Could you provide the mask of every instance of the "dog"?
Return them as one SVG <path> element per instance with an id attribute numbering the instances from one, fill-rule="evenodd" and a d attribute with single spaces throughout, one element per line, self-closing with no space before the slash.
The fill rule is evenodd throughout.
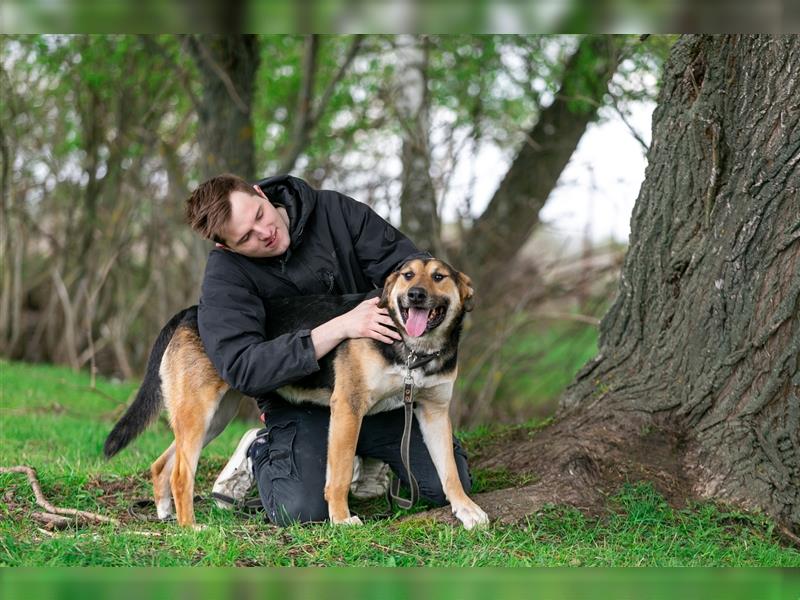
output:
<path id="1" fill-rule="evenodd" d="M 465 314 L 472 309 L 474 292 L 470 278 L 438 259 L 413 259 L 399 266 L 386 280 L 382 291 L 344 296 L 309 296 L 269 301 L 270 321 L 265 332 L 268 339 L 305 328 L 310 329 L 348 311 L 367 298 L 380 295 L 378 306 L 386 309 L 403 339 L 390 344 L 367 338 L 347 339 L 319 360 L 320 371 L 276 390 L 278 394 L 290 402 L 310 402 L 331 407 L 324 495 L 332 524 L 360 524 L 359 518 L 350 514 L 348 500 L 356 444 L 363 416 L 403 406 L 402 392 L 409 365 L 414 388 L 415 411 L 424 439 L 453 512 L 467 529 L 488 523 L 487 514 L 466 495 L 461 484 L 454 459 L 449 407 L 457 371 L 457 349 Z M 222 380 L 203 349 L 197 326 L 197 307 L 191 307 L 173 316 L 160 333 L 150 354 L 145 378 L 133 403 L 113 428 L 104 445 L 104 454 L 110 458 L 132 441 L 158 416 L 163 402 L 176 439 L 150 467 L 158 516 L 163 519 L 172 516 L 172 498 L 179 526 L 196 526 L 193 505 L 195 473 L 201 449 L 222 432 L 237 412 L 243 396 L 233 390 Z M 424 357 L 424 364 L 415 367 L 408 357 Z"/>

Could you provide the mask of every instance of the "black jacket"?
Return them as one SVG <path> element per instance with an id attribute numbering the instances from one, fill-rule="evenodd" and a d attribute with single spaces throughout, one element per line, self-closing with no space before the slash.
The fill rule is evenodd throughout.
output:
<path id="1" fill-rule="evenodd" d="M 300 179 L 289 176 L 279 176 L 261 180 L 258 184 L 272 203 L 285 207 L 289 217 L 290 247 L 282 257 L 257 259 L 246 257 L 225 249 L 213 249 L 209 255 L 204 276 L 198 312 L 199 332 L 207 354 L 224 380 L 235 389 L 257 398 L 263 398 L 279 387 L 317 371 L 319 367 L 308 329 L 270 339 L 265 336 L 265 323 L 270 318 L 265 301 L 273 298 L 317 294 L 336 295 L 369 291 L 380 286 L 395 267 L 418 250 L 406 237 L 376 214 L 366 205 L 334 191 L 316 190 Z"/>

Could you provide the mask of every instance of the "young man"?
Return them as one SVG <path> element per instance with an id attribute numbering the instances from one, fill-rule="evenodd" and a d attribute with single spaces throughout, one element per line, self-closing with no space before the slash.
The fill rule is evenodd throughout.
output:
<path id="1" fill-rule="evenodd" d="M 328 513 L 324 496 L 329 408 L 285 402 L 273 390 L 319 370 L 317 360 L 348 338 L 369 337 L 388 344 L 400 339 L 386 310 L 377 308 L 377 299 L 367 300 L 349 312 L 310 330 L 303 330 L 268 340 L 264 336 L 264 325 L 270 317 L 263 302 L 270 298 L 317 294 L 336 295 L 369 291 L 382 286 L 385 278 L 405 259 L 420 253 L 408 239 L 365 205 L 336 192 L 315 190 L 299 178 L 281 176 L 265 179 L 252 186 L 237 176 L 221 175 L 202 183 L 187 200 L 186 218 L 193 229 L 217 244 L 208 256 L 198 313 L 199 332 L 207 353 L 222 378 L 235 389 L 257 399 L 266 426 L 256 435 L 246 435 L 226 470 L 237 469 L 246 456 L 251 459 L 262 503 L 271 522 L 278 524 L 326 520 Z M 403 409 L 367 416 L 362 423 L 356 454 L 387 463 L 404 484 L 408 483 L 399 453 L 404 421 Z M 434 467 L 415 421 L 411 441 L 411 466 L 422 497 L 439 506 L 447 502 Z M 455 437 L 453 441 L 459 476 L 466 492 L 470 491 L 471 481 L 464 452 Z"/>

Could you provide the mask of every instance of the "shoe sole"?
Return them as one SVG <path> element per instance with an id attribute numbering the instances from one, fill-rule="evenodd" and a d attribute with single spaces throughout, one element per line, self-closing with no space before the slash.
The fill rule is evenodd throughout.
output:
<path id="1" fill-rule="evenodd" d="M 256 438 L 260 429 L 250 429 L 242 438 L 233 453 L 230 459 L 217 478 L 212 488 L 212 493 L 228 497 L 237 501 L 242 500 L 252 486 L 254 480 L 248 452 L 250 446 Z M 220 499 L 215 499 L 217 506 L 224 509 L 232 508 L 232 505 Z"/>

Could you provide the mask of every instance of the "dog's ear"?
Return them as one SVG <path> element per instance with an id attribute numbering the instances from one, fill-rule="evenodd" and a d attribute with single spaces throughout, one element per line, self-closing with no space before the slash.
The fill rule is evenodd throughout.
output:
<path id="1" fill-rule="evenodd" d="M 395 271 L 388 276 L 385 281 L 383 289 L 378 305 L 379 308 L 386 308 L 389 303 L 389 295 L 399 275 L 399 271 Z"/>
<path id="2" fill-rule="evenodd" d="M 471 278 L 463 273 L 457 272 L 458 289 L 465 311 L 471 311 L 474 307 L 474 289 L 472 283 Z"/>

